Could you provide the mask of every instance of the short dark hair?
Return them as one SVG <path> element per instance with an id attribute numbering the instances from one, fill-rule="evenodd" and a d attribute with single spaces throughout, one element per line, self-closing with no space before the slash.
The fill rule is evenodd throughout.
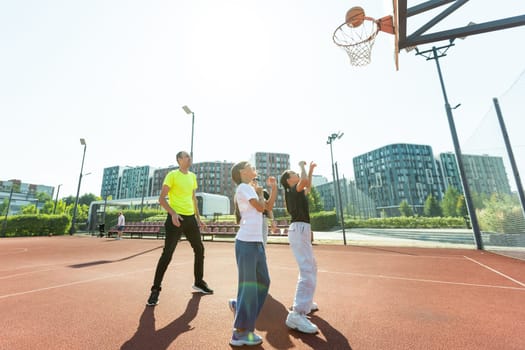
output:
<path id="1" fill-rule="evenodd" d="M 280 178 L 280 183 L 284 189 L 289 189 L 290 187 L 287 181 L 289 179 L 290 175 L 290 170 L 285 170 L 282 174 Z"/>

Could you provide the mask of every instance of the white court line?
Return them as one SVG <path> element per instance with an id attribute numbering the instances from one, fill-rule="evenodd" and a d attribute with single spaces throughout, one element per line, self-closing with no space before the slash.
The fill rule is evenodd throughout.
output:
<path id="1" fill-rule="evenodd" d="M 442 259 L 446 259 L 455 260 L 459 259 L 463 260 L 463 255 L 415 255 L 404 253 L 397 252 L 392 252 L 377 253 L 371 252 L 351 252 L 349 256 L 355 255 L 367 255 L 387 257 L 406 258 L 423 258 Z M 348 252 L 344 251 L 338 252 L 340 251 L 329 252 L 332 255 L 343 255 L 348 256 Z"/>
<path id="2" fill-rule="evenodd" d="M 65 287 L 97 281 L 115 277 L 128 275 L 138 273 L 136 272 L 141 272 L 154 270 L 154 268 L 147 268 L 149 269 L 136 270 L 131 272 L 116 274 L 100 277 L 84 280 L 57 285 L 30 290 L 26 291 L 3 295 L 0 295 L 0 299 L 3 299 L 11 297 L 17 296 L 44 291 L 54 289 Z"/>
<path id="3" fill-rule="evenodd" d="M 31 290 L 3 295 L 0 295 L 0 300 L 6 298 L 28 294 L 54 289 L 72 286 L 75 285 L 88 283 L 101 280 L 134 274 L 138 272 L 150 271 L 155 270 L 156 266 L 151 268 L 147 268 L 124 273 L 116 274 L 111 274 L 106 276 L 93 278 L 85 280 L 81 280 L 79 281 L 56 285 L 52 286 L 39 288 Z M 173 265 L 178 266 L 187 265 L 191 262 L 186 262 L 184 263 L 179 263 Z"/>
<path id="4" fill-rule="evenodd" d="M 52 268 L 48 269 L 38 270 L 26 272 L 15 274 L 3 276 L 0 277 L 0 280 L 16 277 L 22 276 L 25 275 L 38 273 L 42 272 L 53 271 L 61 269 L 64 269 L 64 267 L 59 267 L 55 268 Z"/>
<path id="5" fill-rule="evenodd" d="M 484 263 L 479 262 L 474 259 L 464 256 L 464 258 L 473 262 L 505 278 L 523 287 L 525 287 L 525 284 L 510 277 L 501 272 L 498 271 L 488 266 L 483 264 Z"/>
<path id="6" fill-rule="evenodd" d="M 347 272 L 343 272 L 331 271 L 319 269 L 318 272 L 322 273 L 335 274 L 340 274 L 344 275 L 361 277 L 382 279 L 399 280 L 427 283 L 454 285 L 476 287 L 503 289 L 517 290 L 525 292 L 525 288 L 493 285 L 478 284 L 459 282 L 455 282 L 435 280 L 424 279 L 410 278 L 404 277 L 390 276 L 377 274 L 367 274 Z M 277 267 L 281 269 L 297 271 L 297 268 L 281 267 Z"/>
<path id="7" fill-rule="evenodd" d="M 0 252 L 0 255 L 10 255 L 23 253 L 28 251 L 28 248 L 13 248 L 10 250 L 15 250 L 14 252 L 12 251 Z"/>

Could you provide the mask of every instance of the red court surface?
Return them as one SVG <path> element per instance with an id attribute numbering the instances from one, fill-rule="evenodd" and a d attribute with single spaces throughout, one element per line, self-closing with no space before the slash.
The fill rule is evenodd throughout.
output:
<path id="1" fill-rule="evenodd" d="M 477 250 L 385 247 L 373 246 L 314 245 L 318 264 L 318 286 L 315 299 L 321 309 L 310 318 L 321 329 L 317 335 L 306 335 L 287 329 L 284 322 L 295 291 L 297 268 L 288 244 L 270 244 L 267 249 L 271 280 L 270 293 L 257 323 L 257 332 L 265 339 L 258 349 L 525 349 L 525 262 Z M 165 277 L 159 305 L 148 308 L 145 304 L 163 241 L 146 239 L 126 239 L 121 241 L 85 236 L 13 238 L 0 239 L 0 350 L 35 349 L 109 349 L 228 349 L 233 318 L 226 301 L 235 296 L 237 279 L 233 244 L 229 242 L 206 242 L 205 278 L 216 294 L 203 296 L 191 293 L 193 253 L 187 241 L 180 242 Z"/>

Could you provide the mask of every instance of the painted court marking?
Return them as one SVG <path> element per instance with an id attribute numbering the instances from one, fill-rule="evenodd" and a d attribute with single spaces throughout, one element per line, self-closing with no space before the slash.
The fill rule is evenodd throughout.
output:
<path id="1" fill-rule="evenodd" d="M 414 282 L 429 283 L 453 285 L 488 288 L 503 289 L 525 291 L 525 288 L 519 287 L 515 287 L 495 285 L 480 284 L 460 282 L 443 281 L 439 280 L 423 279 L 404 277 L 383 275 L 384 274 L 368 274 L 348 272 L 333 271 L 321 269 L 319 269 L 318 273 L 336 274 L 341 275 L 361 277 L 382 279 L 399 280 L 409 281 Z M 272 267 L 285 270 L 297 271 L 297 268 L 285 267 L 276 267 Z M 521 284 L 520 281 L 516 283 Z"/>
<path id="2" fill-rule="evenodd" d="M 73 286 L 74 285 L 83 284 L 115 277 L 118 276 L 123 276 L 132 274 L 136 274 L 138 272 L 150 271 L 155 268 L 148 268 L 146 269 L 137 270 L 130 272 L 124 273 L 104 276 L 73 282 L 57 285 L 30 290 L 14 293 L 4 295 L 0 295 L 0 299 L 3 299 L 11 297 L 34 293 L 54 289 L 65 287 Z"/>
<path id="3" fill-rule="evenodd" d="M 477 261 L 474 259 L 464 256 L 466 259 L 471 261 L 495 273 L 519 285 L 523 287 L 525 287 L 525 284 L 501 272 L 482 263 Z"/>
<path id="4" fill-rule="evenodd" d="M 23 295 L 33 293 L 54 289 L 72 286 L 75 285 L 88 283 L 101 280 L 134 274 L 138 272 L 153 271 L 157 267 L 153 266 L 153 267 L 141 269 L 123 273 L 115 274 L 111 274 L 104 276 L 83 280 L 67 283 L 45 287 L 24 291 L 4 295 L 0 295 L 0 299 Z M 174 266 L 178 266 L 187 265 L 191 262 L 181 262 L 179 263 L 171 264 Z M 54 270 L 53 268 L 49 270 L 41 270 L 35 272 L 42 272 Z"/>
<path id="5" fill-rule="evenodd" d="M 28 248 L 11 248 L 10 251 L 0 252 L 0 255 L 10 255 L 19 254 L 23 253 L 28 252 Z"/>

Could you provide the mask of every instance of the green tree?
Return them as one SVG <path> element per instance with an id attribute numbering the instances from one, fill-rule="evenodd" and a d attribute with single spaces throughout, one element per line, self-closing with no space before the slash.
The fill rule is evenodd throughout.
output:
<path id="1" fill-rule="evenodd" d="M 464 195 L 459 195 L 457 201 L 456 210 L 456 214 L 459 216 L 464 217 L 468 215 L 468 212 Z"/>
<path id="2" fill-rule="evenodd" d="M 61 200 L 60 199 L 57 203 L 57 205 L 55 211 L 55 215 L 63 214 L 66 213 L 67 209 L 67 206 L 65 201 Z M 53 205 L 53 210 L 54 208 L 54 203 Z"/>
<path id="3" fill-rule="evenodd" d="M 308 203 L 310 212 L 318 212 L 323 211 L 324 206 L 320 195 L 318 191 L 315 187 L 312 187 L 309 192 L 307 197 L 308 199 Z"/>
<path id="4" fill-rule="evenodd" d="M 406 200 L 403 200 L 400 204 L 399 209 L 401 216 L 405 216 L 408 217 L 413 216 L 413 212 L 412 208 Z"/>
<path id="5" fill-rule="evenodd" d="M 44 192 L 37 192 L 35 196 L 38 200 L 40 203 L 44 203 L 52 199 L 50 195 Z"/>
<path id="6" fill-rule="evenodd" d="M 424 215 L 428 217 L 437 217 L 442 215 L 442 211 L 438 201 L 432 196 L 434 195 L 429 195 L 425 201 L 424 208 Z"/>
<path id="7" fill-rule="evenodd" d="M 1 216 L 5 216 L 7 210 L 8 202 L 8 198 L 4 198 L 2 202 L 0 204 L 0 214 Z"/>
<path id="8" fill-rule="evenodd" d="M 52 200 L 47 200 L 40 210 L 39 212 L 42 214 L 52 214 L 53 212 L 54 205 L 54 201 Z"/>
<path id="9" fill-rule="evenodd" d="M 36 204 L 28 204 L 26 205 L 21 207 L 20 209 L 20 213 L 25 215 L 30 214 L 35 214 L 37 213 Z"/>
<path id="10" fill-rule="evenodd" d="M 91 203 L 91 202 L 96 201 L 101 199 L 101 198 L 91 193 L 87 193 L 89 194 L 85 194 L 80 197 L 79 198 L 79 204 L 87 205 L 89 207 Z"/>
<path id="11" fill-rule="evenodd" d="M 448 217 L 454 217 L 459 216 L 457 210 L 458 198 L 460 195 L 457 189 L 453 186 L 449 186 L 446 191 L 442 200 L 441 205 L 443 216 Z"/>
<path id="12" fill-rule="evenodd" d="M 92 201 L 100 200 L 100 198 L 95 195 L 91 193 L 89 193 L 81 196 L 79 196 L 79 200 L 78 203 L 79 205 L 83 204 L 88 206 L 88 208 Z M 76 196 L 68 196 L 61 199 L 66 203 L 66 206 L 73 205 L 75 204 Z"/>
<path id="13" fill-rule="evenodd" d="M 474 208 L 478 209 L 482 209 L 485 208 L 487 203 L 490 203 L 491 199 L 491 196 L 487 194 L 483 193 L 480 194 L 472 191 L 471 196 Z"/>

